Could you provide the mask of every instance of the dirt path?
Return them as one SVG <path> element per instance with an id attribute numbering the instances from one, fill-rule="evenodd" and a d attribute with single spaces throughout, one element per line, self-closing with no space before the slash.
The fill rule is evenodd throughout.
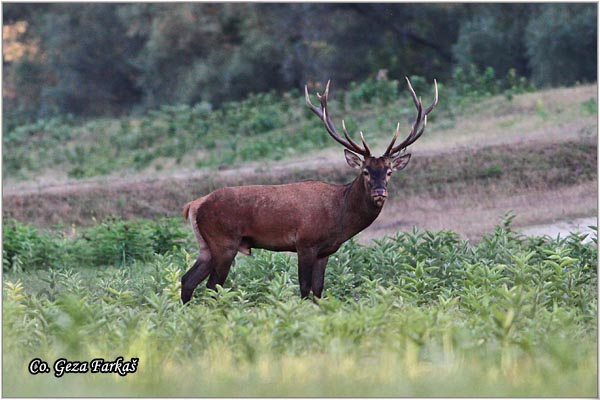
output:
<path id="1" fill-rule="evenodd" d="M 359 241 L 365 243 L 374 238 L 379 238 L 385 235 L 392 235 L 397 231 L 411 231 L 414 226 L 421 230 L 451 230 L 470 240 L 477 240 L 484 234 L 493 232 L 496 225 L 501 224 L 506 213 L 510 212 L 516 215 L 512 223 L 512 227 L 532 235 L 555 234 L 562 226 L 569 228 L 573 225 L 562 223 L 578 218 L 597 215 L 597 190 L 595 181 L 553 190 L 525 192 L 510 194 L 499 192 L 482 192 L 474 189 L 459 196 L 439 199 L 421 196 L 416 196 L 387 204 L 379 218 L 366 230 L 360 234 Z M 537 227 L 530 230 L 525 227 Z"/>
<path id="2" fill-rule="evenodd" d="M 410 171 L 393 181 L 390 188 L 390 198 L 381 215 L 358 239 L 363 243 L 403 230 L 452 230 L 471 240 L 476 240 L 486 233 L 491 233 L 509 211 L 516 215 L 512 226 L 516 228 L 548 224 L 597 215 L 597 145 L 587 140 L 555 144 L 531 143 L 514 147 L 503 145 L 476 150 L 459 150 L 416 158 Z M 11 188 L 3 192 L 3 216 L 16 219 L 39 226 L 51 226 L 55 224 L 79 224 L 88 225 L 111 215 L 118 215 L 124 218 L 153 218 L 177 216 L 185 202 L 225 185 L 252 184 L 289 182 L 309 178 L 335 182 L 349 182 L 355 174 L 338 160 L 326 166 L 316 165 L 289 164 L 272 166 L 265 172 L 248 167 L 216 172 L 199 172 L 170 178 L 101 180 L 33 187 Z"/>
<path id="3" fill-rule="evenodd" d="M 516 215 L 512 225 L 517 228 L 536 226 L 523 232 L 555 232 L 545 225 L 597 215 L 597 117 L 581 111 L 581 104 L 596 96 L 596 85 L 588 85 L 573 88 L 552 89 L 518 96 L 511 102 L 496 98 L 474 105 L 471 118 L 458 119 L 445 127 L 439 121 L 437 132 L 431 132 L 415 145 L 410 166 L 402 176 L 394 178 L 390 201 L 373 225 L 360 234 L 359 240 L 364 242 L 403 230 L 411 230 L 415 226 L 422 230 L 453 230 L 466 238 L 475 240 L 492 231 L 508 211 Z M 6 180 L 3 184 L 3 216 L 40 226 L 50 226 L 54 224 L 89 224 L 108 215 L 119 215 L 125 218 L 153 218 L 178 215 L 184 203 L 223 185 L 268 184 L 313 179 L 342 183 L 351 180 L 354 173 L 346 167 L 340 148 L 332 147 L 299 158 L 275 162 L 253 162 L 226 170 L 208 169 L 173 169 L 128 175 L 118 171 L 112 176 L 82 180 L 65 180 L 49 171 L 25 182 Z M 376 148 L 387 145 L 387 137 L 385 143 L 374 142 Z"/>
<path id="4" fill-rule="evenodd" d="M 547 235 L 553 238 L 559 236 L 563 238 L 567 236 L 571 233 L 586 234 L 588 235 L 583 242 L 588 243 L 592 241 L 596 236 L 596 231 L 589 227 L 598 225 L 598 216 L 592 216 L 594 217 L 580 218 L 543 225 L 538 225 L 526 227 L 518 230 L 523 234 L 529 236 L 540 236 Z"/>

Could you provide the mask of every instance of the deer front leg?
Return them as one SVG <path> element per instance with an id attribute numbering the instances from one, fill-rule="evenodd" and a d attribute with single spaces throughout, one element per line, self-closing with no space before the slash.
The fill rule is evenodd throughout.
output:
<path id="1" fill-rule="evenodd" d="M 324 285 L 324 278 L 326 266 L 328 261 L 328 257 L 325 257 L 318 259 L 314 265 L 312 272 L 312 289 L 314 298 L 321 298 Z"/>
<path id="2" fill-rule="evenodd" d="M 315 252 L 310 250 L 298 251 L 298 276 L 300 287 L 300 292 L 303 299 L 308 297 L 311 289 L 313 272 L 313 268 L 317 260 Z"/>

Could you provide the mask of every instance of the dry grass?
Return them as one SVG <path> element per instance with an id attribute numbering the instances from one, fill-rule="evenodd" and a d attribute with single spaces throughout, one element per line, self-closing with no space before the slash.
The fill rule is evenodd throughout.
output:
<path id="1" fill-rule="evenodd" d="M 410 148 L 415 156 L 432 156 L 464 149 L 474 149 L 504 144 L 517 145 L 521 143 L 556 143 L 586 137 L 597 138 L 597 115 L 585 112 L 583 104 L 591 99 L 597 100 L 597 84 L 589 84 L 575 87 L 550 89 L 519 95 L 509 102 L 502 96 L 493 97 L 471 105 L 458 116 L 450 116 L 448 107 L 441 101 L 425 135 Z M 135 173 L 129 172 L 124 176 L 122 170 L 103 177 L 84 179 L 69 179 L 65 171 L 48 170 L 27 181 L 17 180 L 10 177 L 4 177 L 4 191 L 9 194 L 64 186 L 109 185 L 153 179 L 179 179 L 214 174 L 214 168 L 193 168 L 195 160 L 192 156 L 185 156 L 182 164 L 162 160 L 165 168 L 159 171 L 151 168 Z M 230 174 L 248 174 L 252 176 L 259 173 L 284 171 L 325 168 L 345 169 L 345 164 L 341 148 L 332 141 L 330 147 L 301 156 L 278 161 L 269 160 L 249 162 L 231 169 Z M 383 152 L 389 142 L 395 126 L 392 120 L 388 134 L 379 132 L 364 132 L 375 152 Z M 409 127 L 408 121 L 403 132 Z M 314 134 L 326 134 L 320 131 Z"/>
<path id="2" fill-rule="evenodd" d="M 379 218 L 367 229 L 360 234 L 359 241 L 365 244 L 372 239 L 394 234 L 398 231 L 411 231 L 415 225 L 419 230 L 452 230 L 471 240 L 477 240 L 484 234 L 492 232 L 495 226 L 499 224 L 508 211 L 517 215 L 513 222 L 513 227 L 523 227 L 538 224 L 552 223 L 573 218 L 595 216 L 598 212 L 597 182 L 589 181 L 583 183 L 551 190 L 522 191 L 512 194 L 507 194 L 501 191 L 484 191 L 479 187 L 471 187 L 460 195 L 446 198 L 436 198 L 420 195 L 407 197 L 387 204 Z"/>
<path id="3" fill-rule="evenodd" d="M 418 158 L 404 174 L 395 178 L 390 186 L 391 197 L 382 214 L 371 227 L 361 234 L 361 240 L 365 241 L 401 230 L 410 230 L 413 226 L 431 230 L 453 230 L 468 238 L 475 239 L 492 230 L 506 212 L 511 211 L 517 215 L 515 226 L 539 224 L 577 217 L 597 215 L 597 174 L 596 145 L 587 140 L 545 145 L 534 143 L 512 148 L 508 146 L 494 146 L 477 150 L 447 152 L 442 155 Z M 41 226 L 47 226 L 60 223 L 88 225 L 111 215 L 119 215 L 125 218 L 179 216 L 182 204 L 220 186 L 252 183 L 272 184 L 310 178 L 346 183 L 356 174 L 348 168 L 330 166 L 326 168 L 295 170 L 284 168 L 273 169 L 265 173 L 257 173 L 251 169 L 222 171 L 185 177 L 104 183 L 87 182 L 80 185 L 59 185 L 40 190 L 4 191 L 4 215 Z"/>
<path id="4" fill-rule="evenodd" d="M 415 226 L 425 229 L 452 229 L 472 239 L 492 229 L 506 211 L 512 210 L 517 216 L 514 224 L 522 226 L 597 214 L 597 117 L 584 108 L 584 103 L 596 98 L 596 84 L 577 87 L 547 90 L 516 96 L 511 103 L 501 96 L 489 99 L 469 107 L 470 118 L 448 118 L 441 102 L 439 116 L 430 125 L 428 133 L 414 146 L 411 166 L 393 180 L 391 202 L 387 204 L 382 216 L 361 236 L 364 240 Z M 217 171 L 213 170 L 171 169 L 161 173 L 148 171 L 134 176 L 120 176 L 119 172 L 107 177 L 82 180 L 64 180 L 51 172 L 32 181 L 18 183 L 6 180 L 3 190 L 4 215 L 41 226 L 63 223 L 88 224 L 112 214 L 128 218 L 167 216 L 178 216 L 183 203 L 222 186 L 248 184 L 271 184 L 308 179 L 318 179 L 340 183 L 352 180 L 355 173 L 346 166 L 340 148 L 333 146 L 303 157 L 276 162 L 252 162 L 239 167 Z M 377 149 L 387 145 L 387 137 L 386 143 L 374 141 Z"/>

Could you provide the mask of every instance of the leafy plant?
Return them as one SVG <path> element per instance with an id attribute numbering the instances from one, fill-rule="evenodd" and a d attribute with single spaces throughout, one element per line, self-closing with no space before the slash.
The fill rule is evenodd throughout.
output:
<path id="1" fill-rule="evenodd" d="M 478 243 L 467 243 L 452 232 L 406 232 L 380 240 L 367 247 L 350 240 L 329 260 L 324 298 L 317 305 L 299 299 L 295 255 L 256 250 L 253 257 L 238 257 L 226 285 L 213 292 L 199 287 L 192 301 L 183 307 L 179 301 L 180 275 L 192 264 L 196 249 L 192 235 L 184 236 L 173 221 L 104 221 L 95 227 L 71 233 L 70 239 L 51 234 L 49 241 L 71 250 L 59 252 L 46 269 L 5 270 L 3 294 L 4 362 L 7 394 L 105 394 L 108 386 L 111 394 L 166 395 L 256 395 L 269 393 L 280 395 L 410 395 L 417 392 L 424 395 L 593 395 L 596 389 L 597 247 L 576 234 L 565 238 L 523 237 L 510 228 L 511 216 Z M 51 374 L 32 382 L 26 366 L 36 356 L 48 361 L 63 356 L 83 361 L 100 356 L 112 360 L 118 356 L 139 358 L 140 370 L 124 379 L 86 374 L 74 376 L 58 385 Z M 102 262 L 85 263 L 73 255 L 83 241 L 91 237 L 107 255 Z M 162 236 L 159 247 L 149 238 L 157 232 Z M 37 237 L 31 228 L 24 238 Z M 100 256 L 92 251 L 78 257 Z M 474 379 L 483 383 L 473 388 Z"/>

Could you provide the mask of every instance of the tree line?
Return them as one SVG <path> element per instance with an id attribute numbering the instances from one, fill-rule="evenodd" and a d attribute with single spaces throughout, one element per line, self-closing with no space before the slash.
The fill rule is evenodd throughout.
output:
<path id="1" fill-rule="evenodd" d="M 380 74 L 392 80 L 413 74 L 448 81 L 459 68 L 481 70 L 492 67 L 498 77 L 510 73 L 525 77 L 537 86 L 566 85 L 584 81 L 596 81 L 597 61 L 597 9 L 594 3 L 413 4 L 339 3 L 292 3 L 272 4 L 250 3 L 87 3 L 5 3 L 3 8 L 4 74 L 3 96 L 5 117 L 29 120 L 63 114 L 78 116 L 110 116 L 133 113 L 171 104 L 193 104 L 203 101 L 215 105 L 242 98 L 251 93 L 302 88 L 305 82 L 323 82 L 332 77 L 337 87 Z"/>

